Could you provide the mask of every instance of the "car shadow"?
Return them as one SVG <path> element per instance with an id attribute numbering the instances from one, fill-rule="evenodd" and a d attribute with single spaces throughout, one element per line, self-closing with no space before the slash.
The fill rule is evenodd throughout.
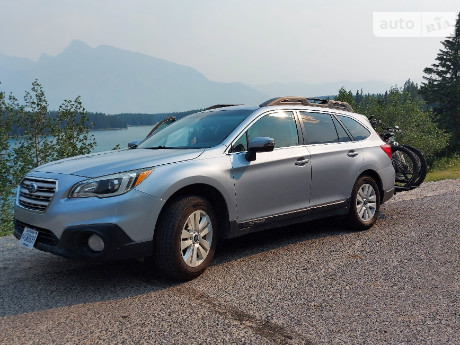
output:
<path id="1" fill-rule="evenodd" d="M 0 283 L 0 317 L 87 303 L 101 302 L 126 298 L 150 293 L 175 286 L 181 283 L 170 281 L 159 276 L 149 260 L 142 262 L 135 260 L 118 261 L 94 263 L 72 261 L 37 251 L 28 251 L 23 254 L 31 256 L 24 258 L 18 255 L 16 260 L 22 260 L 21 268 L 14 272 L 14 267 L 10 268 L 2 267 L 7 271 L 1 273 L 6 275 L 10 271 L 10 278 L 2 279 Z M 331 218 L 296 225 L 268 230 L 233 239 L 220 241 L 213 263 L 210 269 L 211 273 L 214 268 L 237 259 L 254 255 L 304 241 L 308 241 L 329 236 L 335 236 L 349 233 L 340 219 Z"/>
<path id="2" fill-rule="evenodd" d="M 241 258 L 259 254 L 260 253 L 291 245 L 292 244 L 321 238 L 329 236 L 340 235 L 351 232 L 343 225 L 343 218 L 339 217 L 330 217 L 332 218 L 323 219 L 282 227 L 265 230 L 249 234 L 244 236 L 226 240 L 220 242 L 215 254 L 213 266 L 221 264 Z"/>

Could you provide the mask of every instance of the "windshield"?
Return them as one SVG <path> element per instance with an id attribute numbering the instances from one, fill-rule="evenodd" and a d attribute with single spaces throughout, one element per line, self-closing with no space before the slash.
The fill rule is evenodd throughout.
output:
<path id="1" fill-rule="evenodd" d="M 170 125 L 148 138 L 137 147 L 141 148 L 207 148 L 215 146 L 221 143 L 253 110 L 217 110 L 192 114 Z"/>

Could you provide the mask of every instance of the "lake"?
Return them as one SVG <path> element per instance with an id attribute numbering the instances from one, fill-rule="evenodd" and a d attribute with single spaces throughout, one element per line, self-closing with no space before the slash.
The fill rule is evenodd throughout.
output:
<path id="1" fill-rule="evenodd" d="M 100 130 L 89 132 L 95 137 L 97 146 L 92 152 L 98 152 L 107 151 L 113 149 L 118 143 L 120 146 L 120 148 L 126 148 L 129 142 L 144 139 L 154 125 L 147 126 L 131 126 L 126 129 Z"/>
<path id="2" fill-rule="evenodd" d="M 95 137 L 97 145 L 93 152 L 99 152 L 111 150 L 118 144 L 120 145 L 120 148 L 126 148 L 129 142 L 144 139 L 154 125 L 147 126 L 132 126 L 125 129 L 98 130 L 89 132 Z M 9 139 L 8 141 L 12 142 L 13 140 Z"/>

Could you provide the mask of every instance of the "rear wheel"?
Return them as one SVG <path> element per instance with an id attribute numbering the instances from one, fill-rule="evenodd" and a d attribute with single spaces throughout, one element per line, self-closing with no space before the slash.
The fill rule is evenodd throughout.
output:
<path id="1" fill-rule="evenodd" d="M 211 263 L 217 243 L 216 229 L 217 225 L 216 217 L 213 209 L 207 200 L 196 196 L 192 196 L 179 199 L 171 203 L 164 212 L 161 217 L 156 228 L 154 238 L 154 252 L 153 256 L 156 267 L 162 274 L 167 276 L 176 280 L 190 280 L 200 275 Z"/>
<path id="2" fill-rule="evenodd" d="M 351 197 L 351 203 L 348 218 L 350 226 L 355 230 L 364 230 L 370 228 L 376 221 L 378 216 L 380 205 L 380 192 L 377 183 L 370 176 L 361 176 L 355 183 Z"/>

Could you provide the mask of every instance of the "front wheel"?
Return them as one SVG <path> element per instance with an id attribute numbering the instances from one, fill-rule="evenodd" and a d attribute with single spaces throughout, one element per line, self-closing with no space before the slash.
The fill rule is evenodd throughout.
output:
<path id="1" fill-rule="evenodd" d="M 217 220 L 213 209 L 207 200 L 197 196 L 189 196 L 177 200 L 171 203 L 162 214 L 155 230 L 154 239 L 154 249 L 153 258 L 156 266 L 160 273 L 176 280 L 189 280 L 195 278 L 205 271 L 210 264 L 212 260 L 216 246 L 217 240 L 216 230 L 217 226 Z"/>
<path id="2" fill-rule="evenodd" d="M 349 223 L 352 229 L 357 230 L 366 230 L 376 223 L 380 206 L 380 192 L 376 182 L 370 176 L 362 176 L 356 181 L 352 191 L 350 208 L 348 218 Z"/>

